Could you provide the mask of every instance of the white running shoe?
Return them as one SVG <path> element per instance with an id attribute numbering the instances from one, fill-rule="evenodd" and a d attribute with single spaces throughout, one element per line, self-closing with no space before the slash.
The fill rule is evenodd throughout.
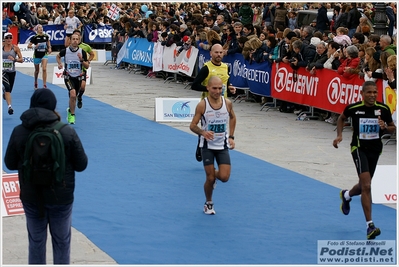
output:
<path id="1" fill-rule="evenodd" d="M 217 179 L 215 177 L 215 182 L 213 184 L 213 189 L 215 189 L 217 185 Z"/>
<path id="2" fill-rule="evenodd" d="M 332 124 L 333 124 L 337 121 L 332 117 L 331 117 L 327 119 L 325 119 L 325 122 Z"/>
<path id="3" fill-rule="evenodd" d="M 209 203 L 205 202 L 204 207 L 204 213 L 210 215 L 215 215 L 216 213 L 213 207 L 213 203 Z"/>

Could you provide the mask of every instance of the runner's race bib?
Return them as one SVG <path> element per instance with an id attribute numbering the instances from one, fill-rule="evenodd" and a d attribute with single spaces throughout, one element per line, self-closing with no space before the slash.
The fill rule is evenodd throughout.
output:
<path id="1" fill-rule="evenodd" d="M 359 121 L 359 138 L 363 140 L 366 140 L 379 139 L 379 134 L 380 128 L 378 123 L 378 119 L 374 118 L 360 118 Z"/>
<path id="2" fill-rule="evenodd" d="M 3 70 L 12 70 L 14 65 L 14 62 L 11 60 L 7 59 L 3 59 Z"/>

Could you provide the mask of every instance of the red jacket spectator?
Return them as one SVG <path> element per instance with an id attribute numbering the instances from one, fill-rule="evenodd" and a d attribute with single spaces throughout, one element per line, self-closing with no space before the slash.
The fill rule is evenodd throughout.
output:
<path id="1" fill-rule="evenodd" d="M 337 70 L 338 74 L 343 75 L 343 77 L 349 78 L 350 76 L 354 74 L 358 74 L 359 70 L 360 58 L 358 57 L 354 58 L 347 58 L 341 62 L 341 64 L 338 68 Z"/>
<path id="2" fill-rule="evenodd" d="M 360 59 L 358 56 L 359 51 L 357 47 L 353 45 L 346 47 L 344 51 L 345 53 L 346 59 L 341 59 L 341 64 L 338 68 L 337 70 L 338 74 L 343 75 L 343 77 L 347 77 L 348 78 L 355 74 L 357 75 L 360 71 Z"/>

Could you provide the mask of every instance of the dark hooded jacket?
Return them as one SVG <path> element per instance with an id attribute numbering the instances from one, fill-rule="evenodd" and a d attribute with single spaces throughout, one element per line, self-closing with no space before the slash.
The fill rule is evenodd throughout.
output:
<path id="1" fill-rule="evenodd" d="M 327 48 L 322 55 L 321 53 L 321 55 L 316 52 L 314 57 L 312 61 L 308 63 L 307 69 L 310 70 L 314 67 L 317 69 L 321 69 L 324 68 L 324 64 L 327 60 L 328 59 L 327 54 Z"/>
<path id="2" fill-rule="evenodd" d="M 297 69 L 300 67 L 307 67 L 307 66 L 313 59 L 315 57 L 316 51 L 314 47 L 315 46 L 302 44 L 301 48 L 299 53 L 293 53 L 293 57 L 295 57 L 296 58 L 298 62 L 297 65 L 291 64 L 293 63 L 290 64 L 293 69 Z"/>
<path id="3" fill-rule="evenodd" d="M 36 126 L 40 124 L 46 124 L 51 125 L 55 124 L 59 121 L 59 117 L 54 111 L 56 104 L 56 100 L 54 95 L 50 89 L 37 89 L 31 99 L 31 107 L 23 113 L 20 118 L 22 123 L 14 128 L 7 147 L 4 159 L 4 163 L 9 170 L 18 170 L 20 187 L 20 198 L 22 202 L 33 203 L 38 203 L 38 194 L 36 189 L 29 183 L 25 183 L 22 178 L 22 167 L 26 142 L 29 135 Z M 74 128 L 66 124 L 60 131 L 64 142 L 66 158 L 66 169 L 64 178 L 65 182 L 50 188 L 45 188 L 43 192 L 44 200 L 44 204 L 61 205 L 65 205 L 73 203 L 74 198 L 75 178 L 75 171 L 79 172 L 85 170 L 88 163 L 88 159 L 81 142 Z"/>

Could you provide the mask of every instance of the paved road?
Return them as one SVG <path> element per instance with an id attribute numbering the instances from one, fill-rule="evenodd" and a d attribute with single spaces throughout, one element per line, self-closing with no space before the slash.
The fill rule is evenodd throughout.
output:
<path id="1" fill-rule="evenodd" d="M 333 148 L 332 142 L 336 134 L 333 126 L 322 121 L 297 121 L 294 114 L 281 113 L 275 110 L 261 111 L 259 103 L 241 101 L 241 103 L 235 102 L 234 107 L 237 118 L 237 124 L 235 136 L 236 150 L 282 167 L 299 173 L 339 188 L 349 188 L 358 180 L 349 151 L 349 145 L 351 133 L 350 129 L 344 130 L 344 138 L 339 149 Z M 92 84 L 87 86 L 86 95 L 120 109 L 134 113 L 150 120 L 154 120 L 154 106 L 156 97 L 188 98 L 199 97 L 199 93 L 185 88 L 185 84 L 172 82 L 166 83 L 161 78 L 147 78 L 139 73 L 135 74 L 124 70 L 116 70 L 99 63 L 93 63 Z M 22 265 L 27 263 L 27 236 L 24 216 L 3 218 L 3 264 L 15 264 Z M 115 265 L 115 261 L 97 247 L 81 233 L 73 229 L 71 255 L 71 263 L 75 265 Z M 397 161 L 396 143 L 392 143 L 385 146 L 379 162 L 382 165 L 395 165 Z M 188 127 L 190 123 L 167 123 L 168 125 L 192 134 Z M 48 263 L 52 263 L 51 245 L 48 241 L 47 255 Z M 25 68 L 18 68 L 21 72 L 33 76 L 33 69 Z M 52 81 L 51 71 L 56 64 L 48 64 L 49 75 L 48 80 Z M 195 161 L 194 154 L 195 144 L 193 144 L 193 161 Z"/>

